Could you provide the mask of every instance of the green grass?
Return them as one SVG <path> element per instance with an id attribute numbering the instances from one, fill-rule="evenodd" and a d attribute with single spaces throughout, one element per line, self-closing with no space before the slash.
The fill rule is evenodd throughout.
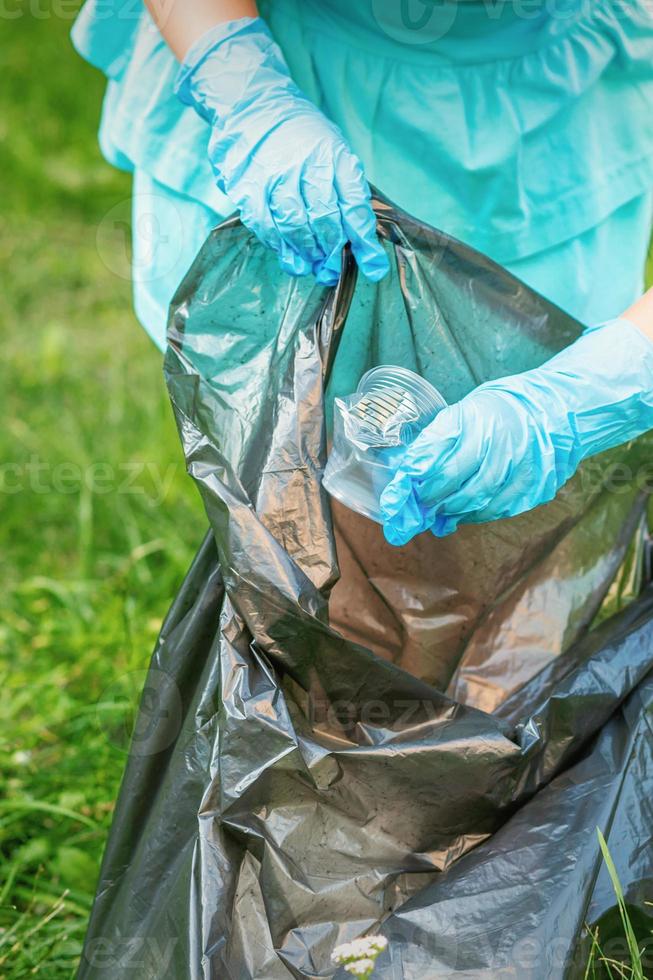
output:
<path id="1" fill-rule="evenodd" d="M 53 980 L 73 976 L 95 887 L 99 863 L 123 766 L 134 703 L 161 619 L 205 530 L 202 508 L 184 468 L 162 378 L 161 359 L 132 316 L 129 282 L 109 271 L 124 260 L 120 239 L 96 249 L 97 227 L 109 209 L 130 197 L 130 178 L 105 165 L 95 145 L 103 85 L 100 75 L 80 61 L 67 41 L 70 19 L 24 17 L 11 24 L 2 48 L 3 85 L 0 90 L 0 171 L 3 181 L 0 233 L 0 508 L 0 808 L 0 976 L 9 980 L 37 975 Z"/>
<path id="2" fill-rule="evenodd" d="M 597 827 L 597 833 L 599 848 L 609 875 L 616 898 L 621 934 L 625 938 L 626 955 L 619 959 L 605 953 L 601 945 L 601 932 L 599 928 L 589 929 L 591 943 L 590 954 L 585 973 L 584 980 L 646 980 L 643 952 L 647 946 L 640 943 L 625 898 L 617 870 L 603 833 Z"/>

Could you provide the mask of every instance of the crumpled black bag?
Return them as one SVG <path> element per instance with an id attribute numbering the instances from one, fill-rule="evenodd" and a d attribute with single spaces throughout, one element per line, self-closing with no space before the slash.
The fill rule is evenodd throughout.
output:
<path id="1" fill-rule="evenodd" d="M 321 486 L 332 398 L 352 391 L 364 370 L 378 363 L 397 363 L 419 371 L 453 402 L 482 381 L 538 365 L 578 336 L 581 326 L 482 255 L 376 199 L 379 228 L 393 271 L 378 287 L 357 279 L 350 256 L 336 291 L 281 274 L 272 255 L 235 219 L 212 233 L 172 302 L 165 372 L 189 471 L 202 494 L 211 527 L 161 630 L 103 865 L 79 977 L 122 977 L 156 978 L 312 978 L 333 976 L 332 947 L 366 932 L 384 932 L 390 944 L 378 961 L 375 978 L 582 978 L 588 950 L 587 924 L 600 923 L 604 941 L 615 931 L 615 898 L 597 847 L 596 826 L 607 838 L 639 927 L 648 932 L 647 901 L 653 899 L 652 813 L 653 596 L 640 572 L 650 446 L 645 439 L 587 462 L 553 502 L 519 518 L 463 529 L 441 541 L 427 533 L 401 550 L 385 544 L 380 527 L 329 501 Z"/>

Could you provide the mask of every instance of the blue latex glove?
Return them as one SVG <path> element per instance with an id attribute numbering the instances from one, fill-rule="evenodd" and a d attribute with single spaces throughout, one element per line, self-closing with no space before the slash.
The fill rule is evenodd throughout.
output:
<path id="1" fill-rule="evenodd" d="M 378 281 L 388 271 L 388 260 L 376 234 L 376 220 L 370 204 L 370 194 L 361 163 L 349 148 L 340 130 L 305 97 L 291 78 L 281 51 L 262 19 L 243 18 L 218 25 L 202 37 L 189 51 L 176 83 L 176 92 L 184 103 L 192 105 L 211 126 L 209 155 L 220 190 L 227 194 L 239 211 L 242 221 L 264 243 L 278 253 L 281 267 L 293 276 L 314 273 L 320 283 L 333 286 L 339 279 L 342 247 L 349 241 L 360 270 L 371 280 Z"/>
<path id="2" fill-rule="evenodd" d="M 481 523 L 518 514 L 551 500 L 576 470 L 581 460 L 627 441 L 653 428 L 653 345 L 634 324 L 618 319 L 584 333 L 581 338 L 537 369 L 480 385 L 461 401 L 443 410 L 408 448 L 399 469 L 381 497 L 385 536 L 390 543 L 401 546 L 422 531 L 430 530 L 439 537 L 454 532 L 460 523 Z"/>

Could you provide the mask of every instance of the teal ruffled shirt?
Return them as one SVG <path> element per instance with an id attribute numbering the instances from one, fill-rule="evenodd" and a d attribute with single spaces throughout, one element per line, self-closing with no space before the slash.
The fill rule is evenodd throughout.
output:
<path id="1" fill-rule="evenodd" d="M 547 0 L 444 3 L 438 0 L 262 0 L 258 7 L 281 45 L 297 84 L 341 127 L 364 163 L 369 179 L 404 209 L 466 241 L 516 271 L 539 255 L 549 268 L 543 278 L 555 284 L 556 253 L 626 209 L 631 238 L 645 241 L 650 220 L 653 182 L 653 15 L 648 0 Z M 101 149 L 114 165 L 146 173 L 154 186 L 195 202 L 212 215 L 228 215 L 234 209 L 215 185 L 207 157 L 208 127 L 192 110 L 180 104 L 172 91 L 178 65 L 142 5 L 134 0 L 87 0 L 72 31 L 77 49 L 109 77 L 100 132 Z M 581 262 L 580 279 L 592 267 Z M 569 307 L 569 296 L 553 297 Z"/>

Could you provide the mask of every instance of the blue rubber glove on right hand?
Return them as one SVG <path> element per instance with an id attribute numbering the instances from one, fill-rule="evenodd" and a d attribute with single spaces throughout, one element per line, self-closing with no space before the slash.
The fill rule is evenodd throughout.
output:
<path id="1" fill-rule="evenodd" d="M 240 211 L 241 220 L 265 244 L 278 253 L 281 267 L 291 275 L 314 274 L 320 283 L 333 286 L 339 279 L 342 249 L 348 241 L 364 276 L 376 282 L 388 272 L 388 260 L 376 233 L 376 220 L 371 206 L 369 189 L 360 161 L 349 149 L 340 130 L 305 97 L 291 78 L 281 51 L 262 19 L 244 18 L 215 26 L 191 48 L 180 71 L 175 90 L 184 103 L 192 105 L 212 127 L 208 153 L 220 188 Z"/>
<path id="2" fill-rule="evenodd" d="M 464 523 L 481 523 L 514 516 L 553 499 L 560 488 L 570 479 L 583 459 L 628 441 L 653 428 L 653 344 L 636 326 L 621 318 L 585 332 L 579 339 L 537 369 L 482 384 L 460 401 L 443 410 L 408 447 L 394 477 L 381 496 L 385 536 L 390 543 L 401 546 L 423 531 L 430 530 L 437 536 L 445 536 Z"/>

